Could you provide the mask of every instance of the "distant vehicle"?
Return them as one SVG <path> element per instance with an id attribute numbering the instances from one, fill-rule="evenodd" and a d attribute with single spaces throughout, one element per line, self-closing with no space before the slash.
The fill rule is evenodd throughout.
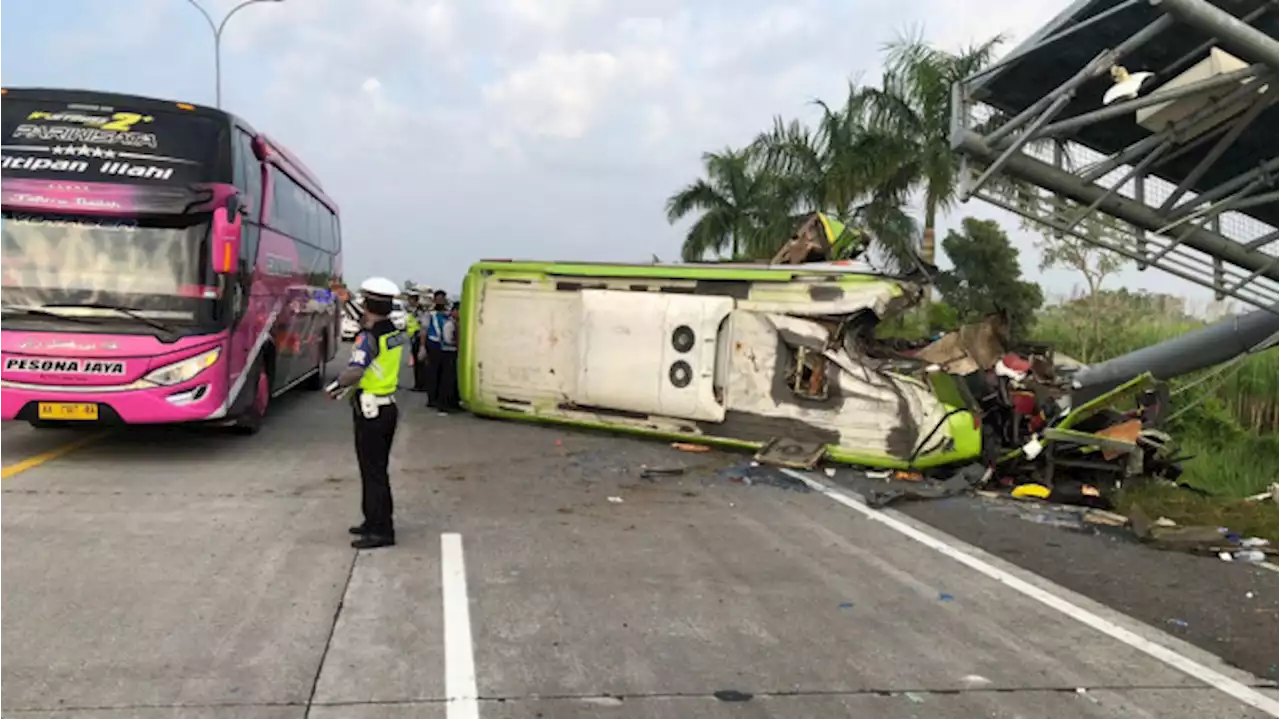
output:
<path id="1" fill-rule="evenodd" d="M 875 344 L 874 329 L 878 318 L 902 311 L 920 294 L 920 285 L 854 264 L 824 262 L 789 265 L 690 264 L 652 265 L 486 261 L 473 265 L 465 279 L 460 314 L 459 384 L 466 407 L 478 415 L 603 428 L 694 442 L 823 453 L 835 461 L 893 468 L 922 468 L 973 460 L 981 451 L 981 431 L 964 386 L 953 376 L 898 357 Z"/>
<path id="2" fill-rule="evenodd" d="M 360 330 L 360 326 L 359 321 L 349 316 L 344 315 L 341 322 L 341 331 L 340 336 L 342 342 L 352 342 Z"/>
<path id="3" fill-rule="evenodd" d="M 348 306 L 347 311 L 342 315 L 340 337 L 343 342 L 353 341 L 356 335 L 360 332 L 361 326 L 360 320 L 362 309 L 362 305 L 359 299 L 354 299 Z M 393 298 L 393 311 L 390 318 L 396 326 L 402 329 L 407 325 L 407 308 L 405 302 L 398 298 Z"/>
<path id="4" fill-rule="evenodd" d="M 20 419 L 39 427 L 69 424 L 207 422 L 230 424 L 247 433 L 258 431 L 272 398 L 297 385 L 320 389 L 326 364 L 336 351 L 339 315 L 331 287 L 341 286 L 341 239 L 337 208 L 311 173 L 294 156 L 235 116 L 215 109 L 136 96 L 78 90 L 9 88 L 2 90 L 3 272 L 0 307 L 3 318 L 3 420 Z"/>

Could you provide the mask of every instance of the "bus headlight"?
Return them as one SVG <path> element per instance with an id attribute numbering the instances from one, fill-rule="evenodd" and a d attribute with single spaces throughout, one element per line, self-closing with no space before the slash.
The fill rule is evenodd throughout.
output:
<path id="1" fill-rule="evenodd" d="M 221 347 L 216 347 L 205 352 L 165 366 L 152 371 L 145 376 L 144 380 L 159 385 L 169 386 L 179 384 L 194 378 L 217 361 L 220 355 Z"/>

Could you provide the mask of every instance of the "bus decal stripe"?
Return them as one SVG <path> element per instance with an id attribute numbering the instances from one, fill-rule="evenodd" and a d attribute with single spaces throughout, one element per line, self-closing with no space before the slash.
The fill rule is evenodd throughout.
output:
<path id="1" fill-rule="evenodd" d="M 214 419 L 224 417 L 234 403 L 248 378 L 249 372 L 274 328 L 275 322 L 284 304 L 279 299 L 268 317 L 263 329 L 259 334 L 240 374 L 233 384 L 223 404 L 216 409 L 207 418 Z"/>

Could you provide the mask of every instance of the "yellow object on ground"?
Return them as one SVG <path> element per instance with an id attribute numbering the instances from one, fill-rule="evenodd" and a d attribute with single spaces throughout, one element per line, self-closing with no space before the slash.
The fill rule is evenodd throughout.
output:
<path id="1" fill-rule="evenodd" d="M 1014 488 L 1011 493 L 1011 497 L 1022 499 L 1034 498 L 1037 499 L 1047 499 L 1050 494 L 1050 489 L 1042 485 L 1031 483 L 1020 485 Z"/>

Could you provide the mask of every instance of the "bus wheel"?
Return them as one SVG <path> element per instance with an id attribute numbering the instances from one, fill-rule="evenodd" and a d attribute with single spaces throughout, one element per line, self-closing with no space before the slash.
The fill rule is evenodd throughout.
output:
<path id="1" fill-rule="evenodd" d="M 315 371 L 305 382 L 305 389 L 316 391 L 323 389 L 325 382 L 325 377 L 327 350 L 327 340 L 322 340 L 320 344 Z"/>
<path id="2" fill-rule="evenodd" d="M 237 420 L 231 427 L 237 434 L 248 435 L 256 434 L 260 430 L 270 403 L 270 385 L 269 376 L 261 362 L 257 369 L 254 379 L 254 396 L 248 409 Z"/>

